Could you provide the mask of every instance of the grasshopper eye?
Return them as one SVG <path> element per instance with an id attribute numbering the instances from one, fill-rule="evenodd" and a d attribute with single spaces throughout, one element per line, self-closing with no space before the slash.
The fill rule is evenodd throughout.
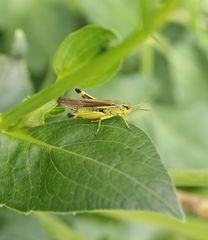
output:
<path id="1" fill-rule="evenodd" d="M 131 108 L 127 105 L 123 105 L 125 109 L 126 108 L 128 110 Z"/>

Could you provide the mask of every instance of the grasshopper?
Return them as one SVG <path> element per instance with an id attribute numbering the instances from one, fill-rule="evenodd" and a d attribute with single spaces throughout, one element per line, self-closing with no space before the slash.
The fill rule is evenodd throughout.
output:
<path id="1" fill-rule="evenodd" d="M 66 107 L 69 107 L 73 110 L 67 114 L 68 117 L 73 118 L 77 118 L 86 119 L 90 120 L 94 122 L 98 122 L 98 126 L 97 128 L 96 135 L 97 135 L 99 131 L 101 126 L 101 122 L 106 119 L 108 119 L 117 116 L 121 117 L 124 121 L 126 125 L 126 126 L 130 131 L 130 128 L 126 118 L 126 115 L 130 112 L 131 112 L 133 107 L 128 104 L 122 103 L 115 101 L 109 100 L 105 100 L 97 99 L 78 88 L 74 90 L 82 97 L 81 99 L 77 99 L 65 97 L 59 97 L 57 101 L 60 105 L 62 105 Z M 141 109 L 144 110 L 148 110 L 146 109 Z"/>

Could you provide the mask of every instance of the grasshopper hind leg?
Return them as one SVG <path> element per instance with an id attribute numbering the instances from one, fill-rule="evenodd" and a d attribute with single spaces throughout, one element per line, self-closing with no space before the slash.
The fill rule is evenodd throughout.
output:
<path id="1" fill-rule="evenodd" d="M 88 94 L 82 90 L 78 88 L 75 88 L 76 93 L 78 93 L 82 98 L 87 99 L 96 99 L 94 97 Z"/>

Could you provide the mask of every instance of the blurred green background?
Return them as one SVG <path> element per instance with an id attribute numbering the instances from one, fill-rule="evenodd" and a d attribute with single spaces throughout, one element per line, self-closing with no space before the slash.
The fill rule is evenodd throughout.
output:
<path id="1" fill-rule="evenodd" d="M 208 39 L 208 0 L 183 0 L 169 17 L 163 28 L 151 36 L 129 56 L 125 60 L 123 66 L 118 75 L 111 80 L 101 85 L 86 90 L 91 94 L 100 98 L 115 99 L 134 104 L 142 103 L 143 107 L 151 108 L 151 112 L 136 111 L 130 114 L 128 118 L 130 122 L 144 129 L 152 138 L 161 156 L 163 162 L 168 168 L 179 169 L 199 169 L 208 167 L 208 143 L 207 139 L 208 133 Z M 137 0 L 13 0 L 0 0 L 0 111 L 5 111 L 33 93 L 51 84 L 55 79 L 52 64 L 54 52 L 63 39 L 70 33 L 87 24 L 92 23 L 110 27 L 120 35 L 121 40 L 134 30 L 138 23 L 142 10 Z M 127 220 L 119 220 L 114 218 L 97 215 L 82 215 L 77 217 L 71 216 L 53 219 L 37 215 L 24 216 L 3 208 L 0 212 L 0 239 L 79 239 L 102 240 L 124 239 L 133 240 L 194 239 L 178 232 L 163 228 L 157 228 L 150 225 Z M 59 233 L 66 230 L 67 234 L 71 234 L 69 238 L 65 238 L 60 234 L 55 236 L 53 224 L 60 227 Z M 150 5 L 152 1 L 146 0 Z"/>

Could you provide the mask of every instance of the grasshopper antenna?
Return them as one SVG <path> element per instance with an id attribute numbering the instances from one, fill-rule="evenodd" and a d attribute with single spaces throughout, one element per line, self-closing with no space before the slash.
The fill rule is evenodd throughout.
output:
<path id="1" fill-rule="evenodd" d="M 138 107 L 142 105 L 143 104 L 135 104 L 137 105 L 133 105 L 132 108 L 137 108 L 139 110 L 148 111 L 152 111 L 150 109 L 142 108 Z"/>

